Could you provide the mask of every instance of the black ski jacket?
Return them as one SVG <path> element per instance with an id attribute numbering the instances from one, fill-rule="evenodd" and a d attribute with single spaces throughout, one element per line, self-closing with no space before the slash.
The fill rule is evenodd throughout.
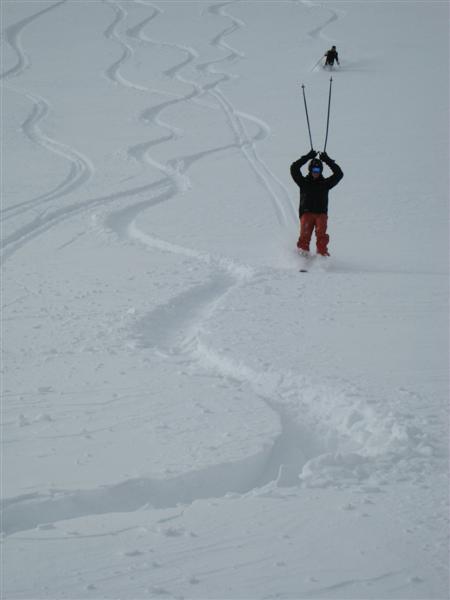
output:
<path id="1" fill-rule="evenodd" d="M 293 163 L 290 168 L 291 176 L 300 189 L 299 218 L 306 212 L 328 214 L 328 191 L 332 188 L 343 178 L 343 173 L 341 169 L 333 160 L 329 159 L 326 163 L 332 172 L 332 175 L 326 178 L 321 175 L 315 180 L 310 173 L 305 178 L 301 172 L 301 167 L 308 162 L 309 158 L 307 156 L 303 156 Z"/>
<path id="2" fill-rule="evenodd" d="M 333 65 L 335 60 L 339 64 L 338 52 L 335 50 L 331 49 L 327 51 L 325 55 L 326 59 L 326 64 L 330 64 Z"/>

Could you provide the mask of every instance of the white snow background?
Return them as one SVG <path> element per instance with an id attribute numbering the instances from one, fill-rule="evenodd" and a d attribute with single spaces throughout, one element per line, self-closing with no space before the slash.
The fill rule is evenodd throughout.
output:
<path id="1" fill-rule="evenodd" d="M 7 1 L 2 1 L 2 319 L 4 380 L 2 385 L 3 599 L 156 598 L 237 599 L 275 598 L 392 599 L 448 599 L 448 11 L 448 2 L 170 1 Z M 290 164 L 310 148 L 300 84 L 305 85 L 315 149 L 323 149 L 330 73 L 314 65 L 331 44 L 337 45 L 342 65 L 334 70 L 328 152 L 343 167 L 344 179 L 330 194 L 330 259 L 301 274 L 296 253 L 298 190 L 289 175 Z"/>

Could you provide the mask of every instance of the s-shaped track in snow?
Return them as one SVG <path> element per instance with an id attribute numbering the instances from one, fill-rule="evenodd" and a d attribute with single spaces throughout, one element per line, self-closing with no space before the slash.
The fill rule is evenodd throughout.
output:
<path id="1" fill-rule="evenodd" d="M 354 448 L 360 445 L 357 440 L 352 441 L 352 427 L 358 422 L 358 429 L 366 428 L 362 448 L 366 442 L 379 436 L 396 440 L 396 424 L 376 415 L 365 406 L 361 412 L 361 401 L 344 391 L 312 383 L 305 378 L 289 372 L 258 372 L 221 355 L 208 345 L 204 332 L 205 326 L 219 308 L 224 306 L 231 294 L 255 278 L 254 270 L 226 259 L 222 259 L 168 242 L 140 230 L 136 222 L 139 213 L 158 203 L 172 198 L 182 190 L 178 177 L 166 164 L 158 167 L 165 183 L 164 190 L 154 197 L 110 214 L 107 220 L 108 226 L 120 235 L 139 242 L 153 250 L 160 250 L 199 261 L 212 267 L 209 280 L 181 293 L 167 304 L 158 307 L 137 321 L 132 329 L 132 334 L 138 341 L 141 348 L 160 352 L 173 362 L 180 358 L 194 369 L 201 369 L 228 380 L 231 388 L 235 381 L 246 383 L 279 416 L 282 432 L 271 453 L 259 482 L 265 483 L 275 478 L 287 485 L 295 484 L 304 462 L 322 453 L 324 457 L 316 462 L 312 461 L 307 474 L 325 466 L 345 472 L 347 477 L 364 478 L 370 470 L 369 464 L 372 459 L 356 452 L 336 457 L 326 454 L 322 439 L 333 438 L 338 447 L 343 440 L 342 450 L 348 444 Z M 235 117 L 238 111 L 232 107 L 217 87 L 230 76 L 213 69 L 212 64 L 222 63 L 225 59 L 217 59 L 196 67 L 210 73 L 221 75 L 220 79 L 202 91 L 222 100 L 219 104 L 229 114 L 237 146 L 245 150 L 249 144 L 240 119 Z M 195 53 L 173 44 L 159 42 L 163 45 L 178 48 L 187 54 L 187 58 L 167 71 L 181 79 L 180 70 L 193 61 Z M 167 106 L 178 102 L 173 98 L 145 112 L 149 121 L 161 126 L 159 115 Z M 158 169 L 157 162 L 146 155 L 156 141 L 150 140 L 135 157 L 149 162 Z M 184 177 L 190 165 L 208 152 L 182 157 L 180 161 Z M 195 101 L 201 89 L 193 86 L 193 93 L 180 97 L 179 102 Z M 223 36 L 235 29 L 236 25 L 213 37 L 213 45 L 219 45 Z M 144 37 L 138 27 L 132 30 L 142 41 L 155 42 Z M 174 139 L 175 133 L 169 124 L 163 124 L 169 132 L 168 140 Z M 305 437 L 305 422 L 314 434 L 309 439 Z M 210 10 L 223 12 L 225 5 L 215 5 Z M 332 413 L 336 407 L 340 418 L 333 420 Z M 230 56 L 233 60 L 241 54 L 231 50 Z M 316 424 L 321 420 L 326 423 L 325 430 Z M 299 405 L 301 409 L 302 421 L 298 420 Z M 164 143 L 160 137 L 155 143 Z"/>
<path id="2" fill-rule="evenodd" d="M 58 199 L 78 189 L 91 179 L 94 171 L 94 167 L 89 158 L 75 149 L 52 138 L 41 131 L 40 125 L 47 117 L 51 111 L 51 107 L 48 101 L 36 93 L 21 89 L 10 83 L 11 79 L 16 79 L 32 66 L 32 62 L 22 43 L 23 30 L 32 23 L 65 3 L 67 0 L 63 0 L 51 5 L 40 11 L 9 26 L 5 30 L 6 41 L 15 52 L 17 59 L 15 64 L 0 75 L 0 80 L 3 80 L 5 88 L 24 97 L 32 103 L 32 110 L 21 126 L 21 130 L 30 142 L 68 161 L 69 165 L 69 172 L 63 181 L 51 189 L 33 198 L 3 209 L 3 217 L 5 221 L 21 214 L 31 212 L 37 215 L 34 219 L 3 238 L 1 246 L 3 250 L 25 236 L 31 231 L 39 227 L 46 219 L 46 210 L 39 211 L 41 206 Z"/>
<path id="3" fill-rule="evenodd" d="M 7 505 L 7 531 L 12 532 L 43 522 L 102 512 L 134 510 L 146 502 L 165 507 L 231 491 L 247 492 L 276 479 L 280 485 L 298 484 L 298 475 L 303 465 L 309 461 L 309 470 L 329 464 L 354 475 L 359 483 L 370 458 L 359 454 L 337 457 L 327 455 L 319 434 L 315 435 L 313 423 L 328 410 L 331 424 L 333 410 L 337 410 L 343 423 L 341 432 L 336 422 L 337 433 L 343 437 L 351 430 L 345 425 L 359 423 L 358 433 L 367 439 L 379 432 L 370 430 L 375 421 L 358 412 L 358 401 L 353 403 L 341 393 L 321 387 L 315 387 L 304 378 L 289 372 L 259 372 L 221 355 L 210 346 L 204 328 L 233 293 L 254 279 L 255 271 L 242 265 L 164 241 L 139 230 L 135 220 L 138 214 L 156 204 L 174 198 L 183 188 L 189 167 L 196 161 L 218 148 L 183 157 L 181 169 L 173 169 L 179 158 L 163 164 L 149 156 L 149 150 L 157 144 L 173 141 L 176 129 L 167 124 L 168 139 L 151 140 L 142 147 L 133 146 L 134 158 L 149 164 L 160 172 L 161 179 L 155 183 L 96 199 L 50 214 L 44 223 L 27 233 L 34 236 L 81 210 L 140 197 L 139 201 L 109 215 L 107 224 L 119 234 L 155 250 L 169 252 L 210 266 L 210 276 L 206 281 L 183 292 L 164 305 L 142 317 L 131 331 L 145 351 L 159 351 L 175 364 L 180 358 L 191 367 L 226 380 L 231 390 L 237 381 L 250 385 L 257 396 L 279 415 L 281 433 L 268 452 L 226 466 L 220 465 L 173 480 L 136 479 L 99 489 L 57 493 L 52 495 L 14 498 Z M 217 87 L 230 76 L 224 75 L 209 88 L 194 88 L 192 93 L 172 101 L 180 102 L 195 101 L 204 93 L 211 93 L 227 115 L 235 136 L 235 146 L 241 149 L 256 171 L 261 168 L 254 147 L 243 126 L 242 117 Z M 129 82 L 119 75 L 122 64 L 131 56 L 132 46 L 127 46 L 129 50 L 107 71 L 116 84 L 130 87 Z M 145 112 L 146 119 L 160 127 L 164 124 L 158 116 L 168 104 L 162 104 Z M 114 41 L 121 43 L 117 26 L 127 15 L 122 8 L 117 13 L 110 33 L 114 32 Z M 174 77 L 196 56 L 188 53 L 186 59 L 165 72 Z M 297 418 L 300 406 L 302 415 L 312 432 L 307 438 Z M 228 28 L 213 40 L 212 44 L 220 46 L 222 38 L 233 30 Z M 224 16 L 224 5 L 214 5 L 210 10 Z M 209 71 L 222 60 L 202 64 Z M 286 217 L 280 205 L 276 204 L 281 223 Z M 234 59 L 240 55 L 236 51 L 230 51 Z M 381 423 L 380 428 L 389 427 L 389 423 Z M 264 182 L 264 169 L 259 176 Z M 222 41 L 222 50 L 229 51 Z M 242 484 L 242 475 L 248 479 Z"/>

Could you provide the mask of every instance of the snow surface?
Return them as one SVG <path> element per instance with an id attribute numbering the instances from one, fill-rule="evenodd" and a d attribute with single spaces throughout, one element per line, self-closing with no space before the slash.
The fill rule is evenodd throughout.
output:
<path id="1" fill-rule="evenodd" d="M 2 1 L 2 251 L 3 255 L 2 318 L 4 379 L 2 385 L 3 599 L 120 598 L 254 599 L 259 598 L 448 599 L 448 162 L 448 2 L 176 1 Z M 330 74 L 314 64 L 333 42 L 338 48 L 342 65 L 334 70 L 328 152 L 343 167 L 344 179 L 330 194 L 331 257 L 326 263 L 313 260 L 309 274 L 299 273 L 300 259 L 296 254 L 298 190 L 288 174 L 291 162 L 310 149 L 300 86 L 305 83 L 314 145 L 322 150 Z"/>

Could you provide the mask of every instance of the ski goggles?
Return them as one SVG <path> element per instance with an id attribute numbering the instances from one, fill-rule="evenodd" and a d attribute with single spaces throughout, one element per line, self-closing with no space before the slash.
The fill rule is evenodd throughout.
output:
<path id="1" fill-rule="evenodd" d="M 320 167 L 312 167 L 311 171 L 313 172 L 311 173 L 320 173 L 322 172 L 322 168 Z"/>

